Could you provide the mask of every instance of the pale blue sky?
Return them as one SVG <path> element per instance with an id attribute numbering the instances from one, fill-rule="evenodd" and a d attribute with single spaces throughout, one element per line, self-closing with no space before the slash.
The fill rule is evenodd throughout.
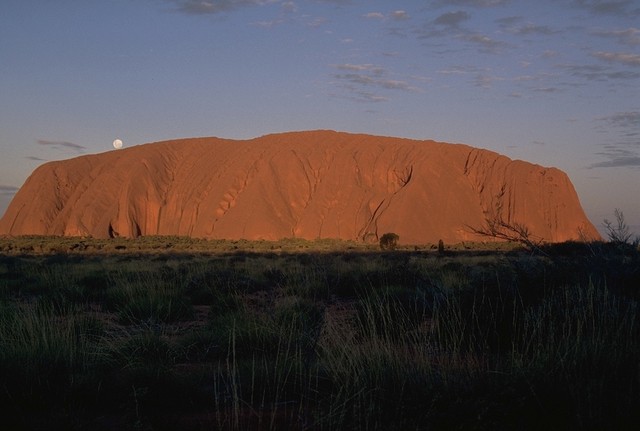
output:
<path id="1" fill-rule="evenodd" d="M 640 0 L 471 0 L 393 1 L 359 0 L 95 0 L 2 0 L 0 18 L 0 214 L 34 168 L 44 162 L 112 150 L 111 143 L 117 136 L 128 146 L 167 139 L 200 136 L 246 138 L 292 130 L 327 129 L 470 144 L 543 165 L 557 167 L 568 173 L 592 222 L 599 228 L 604 218 L 613 218 L 613 208 L 620 208 L 631 226 L 640 224 Z"/>

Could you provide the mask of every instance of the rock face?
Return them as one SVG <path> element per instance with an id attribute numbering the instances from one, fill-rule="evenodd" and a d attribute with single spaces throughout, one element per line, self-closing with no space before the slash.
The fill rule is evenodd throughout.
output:
<path id="1" fill-rule="evenodd" d="M 483 240 L 471 229 L 483 227 L 487 218 L 501 217 L 504 221 L 526 225 L 537 239 L 555 242 L 579 238 L 580 234 L 593 238 L 601 238 L 583 212 L 576 193 L 566 174 L 559 170 L 510 159 L 493 152 L 463 145 L 322 131 L 277 134 L 244 141 L 209 138 L 184 139 L 136 146 L 121 150 L 47 163 L 36 169 L 16 195 L 0 223 L 0 234 L 21 235 L 53 235 L 105 237 L 151 235 L 175 235 L 205 238 L 274 240 L 287 237 L 374 240 L 386 232 L 398 233 L 402 244 Z"/>

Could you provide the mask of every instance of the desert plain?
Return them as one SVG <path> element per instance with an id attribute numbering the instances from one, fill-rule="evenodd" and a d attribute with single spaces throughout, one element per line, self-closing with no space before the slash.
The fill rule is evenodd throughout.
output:
<path id="1" fill-rule="evenodd" d="M 0 395 L 3 429 L 53 429 L 130 430 L 281 429 L 318 430 L 360 429 L 634 429 L 640 419 L 639 251 L 630 245 L 599 241 L 546 244 L 535 250 L 503 242 L 409 245 L 383 250 L 378 245 L 352 241 L 291 239 L 276 241 L 211 240 L 171 237 L 94 239 L 67 237 L 4 237 L 0 239 Z"/>

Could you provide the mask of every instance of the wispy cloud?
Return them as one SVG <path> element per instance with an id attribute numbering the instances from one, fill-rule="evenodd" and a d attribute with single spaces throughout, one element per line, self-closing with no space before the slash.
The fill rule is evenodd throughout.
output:
<path id="1" fill-rule="evenodd" d="M 66 148 L 74 150 L 77 152 L 81 153 L 85 151 L 86 147 L 75 143 L 64 141 L 41 140 L 36 141 L 38 145 L 51 147 L 57 149 L 62 149 Z"/>
<path id="2" fill-rule="evenodd" d="M 295 15 L 298 9 L 297 4 L 293 1 L 282 1 L 280 4 L 279 16 L 276 18 L 268 20 L 262 20 L 253 22 L 252 25 L 263 28 L 268 29 L 284 24 L 290 21 Z"/>
<path id="3" fill-rule="evenodd" d="M 381 67 L 370 64 L 339 64 L 334 66 L 336 69 L 349 71 L 360 72 L 370 72 L 374 74 L 379 76 L 383 74 L 385 70 Z"/>
<path id="4" fill-rule="evenodd" d="M 369 91 L 362 90 L 362 89 L 346 85 L 344 89 L 348 90 L 347 95 L 341 94 L 338 96 L 357 101 L 355 102 L 374 103 L 385 102 L 389 100 L 389 98 L 384 96 L 379 95 Z M 336 94 L 333 95 L 336 96 Z"/>
<path id="5" fill-rule="evenodd" d="M 391 11 L 390 17 L 395 20 L 405 20 L 410 19 L 410 16 L 406 11 L 402 10 L 396 10 L 392 12 Z"/>
<path id="6" fill-rule="evenodd" d="M 316 29 L 321 27 L 328 23 L 328 19 L 325 17 L 312 17 L 306 21 L 305 25 L 307 26 L 307 27 Z"/>
<path id="7" fill-rule="evenodd" d="M 297 6 L 295 2 L 293 1 L 282 1 L 281 6 L 282 10 L 286 12 L 291 13 L 297 12 Z"/>
<path id="8" fill-rule="evenodd" d="M 18 187 L 6 185 L 0 185 L 0 195 L 5 196 L 13 196 L 19 189 Z"/>
<path id="9" fill-rule="evenodd" d="M 171 0 L 176 5 L 176 9 L 180 12 L 197 15 L 205 15 L 223 13 L 250 6 L 258 6 L 277 2 L 277 0 Z M 289 4 L 293 2 L 284 2 Z"/>
<path id="10" fill-rule="evenodd" d="M 627 167 L 640 167 L 640 156 L 631 156 L 627 157 L 620 157 L 612 158 L 611 160 L 595 163 L 589 166 L 591 168 Z"/>
<path id="11" fill-rule="evenodd" d="M 592 34 L 598 36 L 607 38 L 611 38 L 617 40 L 621 44 L 627 45 L 634 46 L 640 45 L 640 29 L 634 27 L 623 30 L 601 30 L 593 31 Z"/>
<path id="12" fill-rule="evenodd" d="M 375 20 L 385 20 L 389 19 L 397 21 L 401 21 L 409 19 L 410 15 L 406 11 L 402 10 L 396 10 L 391 12 L 386 15 L 380 12 L 370 12 L 364 15 L 365 18 Z"/>
<path id="13" fill-rule="evenodd" d="M 509 27 L 517 25 L 517 24 L 522 22 L 525 19 L 521 16 L 509 16 L 501 18 L 495 20 L 496 23 L 503 27 Z"/>
<path id="14" fill-rule="evenodd" d="M 562 90 L 556 87 L 537 87 L 533 88 L 533 91 L 539 93 L 557 93 L 562 91 Z"/>
<path id="15" fill-rule="evenodd" d="M 257 27 L 261 27 L 265 29 L 269 29 L 277 26 L 282 24 L 286 21 L 282 19 L 274 19 L 276 20 L 260 21 L 256 21 L 251 24 Z"/>
<path id="16" fill-rule="evenodd" d="M 472 73 L 477 73 L 486 72 L 487 69 L 477 67 L 477 66 L 468 65 L 464 66 L 460 65 L 456 65 L 445 69 L 439 70 L 438 73 L 445 75 L 460 75 Z"/>
<path id="17" fill-rule="evenodd" d="M 589 168 L 630 167 L 640 167 L 640 155 L 636 152 L 618 148 L 612 145 L 605 146 L 605 150 L 595 154 L 609 159 L 604 161 L 591 164 Z"/>
<path id="18" fill-rule="evenodd" d="M 348 5 L 352 3 L 352 0 L 314 0 L 317 2 L 322 3 L 326 3 L 340 5 Z"/>
<path id="19" fill-rule="evenodd" d="M 494 82 L 501 81 L 503 80 L 503 78 L 496 76 L 485 74 L 479 74 L 474 78 L 473 82 L 476 87 L 487 88 L 491 88 Z"/>
<path id="20" fill-rule="evenodd" d="M 608 116 L 602 117 L 597 119 L 597 121 L 605 123 L 610 126 L 615 127 L 628 128 L 632 128 L 640 130 L 640 111 L 630 111 L 628 112 L 619 112 Z"/>
<path id="21" fill-rule="evenodd" d="M 498 53 L 504 48 L 508 47 L 510 44 L 497 40 L 493 39 L 483 34 L 479 33 L 469 33 L 460 35 L 459 38 L 467 42 L 477 45 L 482 51 L 492 53 Z"/>
<path id="22" fill-rule="evenodd" d="M 640 14 L 640 8 L 636 0 L 574 0 L 574 5 L 578 7 L 586 10 L 594 14 L 601 15 L 635 16 Z"/>
<path id="23" fill-rule="evenodd" d="M 604 61 L 612 63 L 619 63 L 628 65 L 633 66 L 640 66 L 640 54 L 635 54 L 615 52 L 605 52 L 599 51 L 592 53 L 593 57 L 597 58 Z"/>
<path id="24" fill-rule="evenodd" d="M 545 72 L 536 73 L 523 75 L 519 75 L 509 78 L 510 80 L 521 88 L 525 88 L 529 93 L 527 94 L 536 93 L 544 93 L 548 94 L 561 92 L 564 91 L 556 80 L 557 75 Z"/>
<path id="25" fill-rule="evenodd" d="M 451 12 L 444 13 L 427 23 L 421 28 L 416 30 L 416 34 L 420 39 L 443 38 L 456 39 L 462 42 L 472 45 L 475 50 L 479 48 L 482 52 L 489 53 L 499 53 L 502 49 L 510 46 L 508 43 L 494 39 L 480 32 L 469 30 L 462 25 L 471 19 L 471 14 L 466 11 L 460 10 Z"/>
<path id="26" fill-rule="evenodd" d="M 432 2 L 433 5 L 437 7 L 446 6 L 454 6 L 477 7 L 481 8 L 503 6 L 511 2 L 511 0 L 437 0 Z"/>
<path id="27" fill-rule="evenodd" d="M 405 81 L 389 79 L 385 79 L 358 73 L 350 73 L 346 74 L 336 74 L 336 78 L 356 84 L 367 86 L 373 86 L 391 90 L 419 91 L 419 89 L 409 84 Z"/>
<path id="28" fill-rule="evenodd" d="M 550 27 L 546 25 L 542 25 L 527 21 L 521 16 L 510 16 L 508 17 L 500 18 L 495 21 L 503 31 L 515 35 L 523 36 L 536 35 L 554 35 L 562 32 L 561 30 Z"/>
<path id="29" fill-rule="evenodd" d="M 457 28 L 465 21 L 470 20 L 471 16 L 468 12 L 464 11 L 457 11 L 453 12 L 448 12 L 441 15 L 436 18 L 433 22 L 435 25 L 449 27 L 453 27 Z"/>
<path id="30" fill-rule="evenodd" d="M 385 18 L 384 14 L 383 14 L 379 12 L 370 12 L 364 15 L 364 17 L 368 19 L 379 19 L 381 20 Z"/>
<path id="31" fill-rule="evenodd" d="M 616 139 L 613 143 L 609 143 L 602 145 L 602 150 L 596 154 L 607 159 L 607 160 L 590 165 L 591 168 L 620 167 L 640 167 L 640 111 L 629 111 L 625 112 L 618 112 L 608 116 L 602 117 L 596 119 L 596 129 L 604 133 L 611 133 L 615 135 Z"/>
<path id="32" fill-rule="evenodd" d="M 26 159 L 34 161 L 46 161 L 46 159 L 43 159 L 39 157 L 33 156 L 27 156 Z"/>
<path id="33" fill-rule="evenodd" d="M 490 68 L 481 68 L 474 66 L 461 66 L 453 66 L 446 69 L 437 70 L 437 73 L 441 75 L 455 77 L 463 77 L 474 86 L 485 89 L 492 88 L 494 83 L 498 82 L 505 81 L 505 78 L 494 74 Z"/>
<path id="34" fill-rule="evenodd" d="M 640 72 L 637 72 L 629 70 L 614 70 L 610 68 L 599 65 L 586 65 L 565 64 L 557 66 L 562 69 L 563 69 L 573 76 L 591 81 L 623 80 L 631 80 L 640 78 Z"/>
<path id="35" fill-rule="evenodd" d="M 411 92 L 421 92 L 420 88 L 415 86 L 404 80 L 393 79 L 389 77 L 390 74 L 382 67 L 371 64 L 343 64 L 331 65 L 341 73 L 334 74 L 334 77 L 342 88 L 350 94 L 350 97 L 360 101 L 373 102 L 379 102 L 389 100 L 387 96 L 379 94 L 376 90 L 397 90 Z"/>
<path id="36" fill-rule="evenodd" d="M 551 27 L 544 25 L 538 25 L 528 22 L 521 25 L 507 27 L 506 31 L 515 35 L 551 35 L 555 34 L 560 33 L 560 30 L 552 29 Z"/>

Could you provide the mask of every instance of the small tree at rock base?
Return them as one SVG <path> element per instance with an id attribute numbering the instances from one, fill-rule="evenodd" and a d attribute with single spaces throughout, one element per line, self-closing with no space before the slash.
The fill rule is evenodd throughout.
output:
<path id="1" fill-rule="evenodd" d="M 547 255 L 542 249 L 542 238 L 536 240 L 530 231 L 529 227 L 524 224 L 510 220 L 509 217 L 503 219 L 503 199 L 506 193 L 507 187 L 506 183 L 501 186 L 500 192 L 496 196 L 495 207 L 491 213 L 486 213 L 485 226 L 479 228 L 468 226 L 472 232 L 478 235 L 519 243 L 533 252 L 537 252 L 544 255 Z"/>
<path id="2" fill-rule="evenodd" d="M 394 250 L 396 249 L 399 238 L 398 234 L 392 233 L 384 233 L 380 239 L 380 248 L 383 250 Z"/>

